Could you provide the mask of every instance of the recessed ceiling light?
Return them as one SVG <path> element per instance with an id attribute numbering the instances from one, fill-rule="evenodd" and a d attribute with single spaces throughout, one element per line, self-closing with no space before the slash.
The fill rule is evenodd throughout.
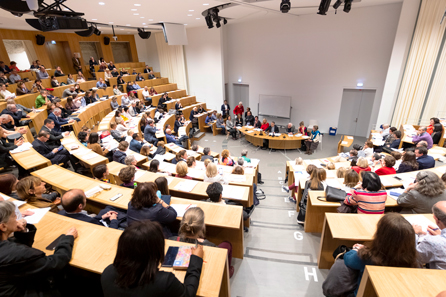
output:
<path id="1" fill-rule="evenodd" d="M 202 4 L 206 6 L 210 4 L 208 3 L 204 3 L 205 4 Z"/>
<path id="2" fill-rule="evenodd" d="M 149 21 L 153 21 L 153 19 L 149 19 Z"/>
<path id="3" fill-rule="evenodd" d="M 194 12 L 194 10 L 189 10 L 189 12 Z"/>
<path id="4" fill-rule="evenodd" d="M 195 18 L 198 20 L 200 20 L 200 18 Z"/>
<path id="5" fill-rule="evenodd" d="M 189 24 L 185 24 L 183 25 L 187 25 Z"/>
<path id="6" fill-rule="evenodd" d="M 122 30 L 126 30 L 124 29 L 119 29 Z"/>
<path id="7" fill-rule="evenodd" d="M 99 5 L 105 5 L 105 3 L 103 2 L 99 2 Z"/>
<path id="8" fill-rule="evenodd" d="M 139 15 L 139 13 L 135 13 L 132 15 Z"/>
<path id="9" fill-rule="evenodd" d="M 109 22 L 109 24 L 113 24 L 113 22 Z"/>
<path id="10" fill-rule="evenodd" d="M 189 17 L 193 15 L 191 14 L 186 15 L 189 16 Z"/>
<path id="11" fill-rule="evenodd" d="M 148 28 L 148 26 L 144 26 L 144 28 Z"/>
<path id="12" fill-rule="evenodd" d="M 137 11 L 137 9 L 131 9 L 131 11 Z"/>
<path id="13" fill-rule="evenodd" d="M 145 17 L 139 17 L 143 19 Z"/>
<path id="14" fill-rule="evenodd" d="M 97 21 L 97 19 L 92 19 L 92 21 Z"/>
<path id="15" fill-rule="evenodd" d="M 144 25 L 146 25 L 146 23 L 141 23 Z"/>
<path id="16" fill-rule="evenodd" d="M 126 26 L 132 26 L 130 24 L 126 24 Z"/>
<path id="17" fill-rule="evenodd" d="M 141 6 L 141 4 L 134 4 L 134 6 Z"/>

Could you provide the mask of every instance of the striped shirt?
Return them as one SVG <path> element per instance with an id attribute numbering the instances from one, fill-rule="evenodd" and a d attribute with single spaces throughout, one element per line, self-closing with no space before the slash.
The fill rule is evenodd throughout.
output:
<path id="1" fill-rule="evenodd" d="M 345 197 L 344 203 L 348 205 L 357 205 L 358 207 L 357 212 L 360 214 L 383 214 L 385 209 L 385 204 L 387 197 L 387 192 L 383 190 L 376 192 L 368 192 L 368 191 L 352 189 L 350 193 L 348 193 L 346 199 Z"/>

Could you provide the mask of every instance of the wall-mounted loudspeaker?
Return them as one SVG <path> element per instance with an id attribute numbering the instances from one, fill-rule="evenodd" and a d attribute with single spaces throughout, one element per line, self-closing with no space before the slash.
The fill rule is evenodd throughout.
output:
<path id="1" fill-rule="evenodd" d="M 36 41 L 37 45 L 43 45 L 45 42 L 45 36 L 39 34 L 37 35 L 36 36 Z"/>
<path id="2" fill-rule="evenodd" d="M 143 39 L 149 39 L 151 35 L 151 32 L 147 32 L 142 29 L 138 28 L 138 35 Z"/>
<path id="3" fill-rule="evenodd" d="M 109 45 L 110 43 L 110 38 L 106 36 L 104 38 L 104 45 Z"/>

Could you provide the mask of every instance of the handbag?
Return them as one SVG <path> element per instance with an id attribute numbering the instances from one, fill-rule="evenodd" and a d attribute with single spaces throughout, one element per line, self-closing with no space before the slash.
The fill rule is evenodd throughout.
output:
<path id="1" fill-rule="evenodd" d="M 343 190 L 330 186 L 327 185 L 326 190 L 326 201 L 329 202 L 339 202 L 344 201 L 347 195 L 347 193 Z"/>
<path id="2" fill-rule="evenodd" d="M 337 210 L 338 213 L 357 213 L 357 206 L 353 206 L 345 204 L 342 200 L 341 204 L 342 205 L 338 207 Z"/>

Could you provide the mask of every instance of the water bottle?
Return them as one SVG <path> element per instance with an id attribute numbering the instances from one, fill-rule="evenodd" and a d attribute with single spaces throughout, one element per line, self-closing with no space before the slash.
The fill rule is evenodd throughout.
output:
<path id="1" fill-rule="evenodd" d="M 218 170 L 219 175 L 223 175 L 223 168 L 221 167 L 219 167 Z"/>
<path id="2" fill-rule="evenodd" d="M 32 112 L 35 112 L 35 109 L 33 105 L 32 110 Z"/>

